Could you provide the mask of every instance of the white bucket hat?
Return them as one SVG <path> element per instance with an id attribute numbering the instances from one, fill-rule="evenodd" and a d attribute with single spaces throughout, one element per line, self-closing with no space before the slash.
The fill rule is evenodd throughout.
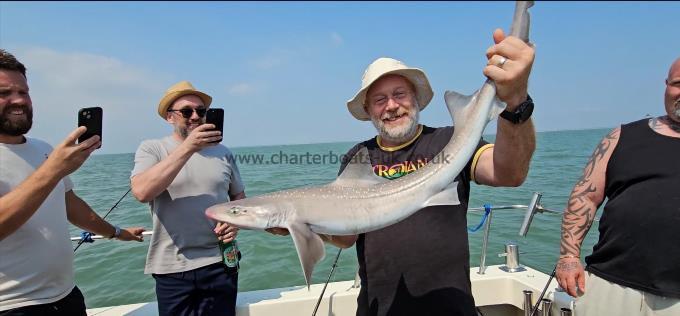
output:
<path id="1" fill-rule="evenodd" d="M 415 87 L 415 93 L 421 110 L 427 106 L 433 97 L 433 92 L 428 80 L 424 72 L 417 68 L 410 68 L 400 61 L 390 58 L 383 57 L 377 59 L 368 66 L 363 75 L 361 88 L 352 99 L 347 102 L 348 109 L 353 116 L 359 120 L 367 121 L 371 118 L 364 108 L 366 93 L 372 84 L 381 77 L 390 74 L 401 75 L 410 81 Z"/>

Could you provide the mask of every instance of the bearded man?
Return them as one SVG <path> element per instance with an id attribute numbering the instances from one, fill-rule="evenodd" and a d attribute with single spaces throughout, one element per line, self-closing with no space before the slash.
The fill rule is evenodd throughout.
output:
<path id="1" fill-rule="evenodd" d="M 237 291 L 238 266 L 223 261 L 220 243 L 233 245 L 238 229 L 225 223 L 216 223 L 204 215 L 204 210 L 213 205 L 245 197 L 244 186 L 231 151 L 219 142 L 223 137 L 213 124 L 205 124 L 205 116 L 212 99 L 209 95 L 195 89 L 189 81 L 182 81 L 169 88 L 159 102 L 158 115 L 174 127 L 172 134 L 164 138 L 143 141 L 135 153 L 135 165 L 131 175 L 132 192 L 138 200 L 150 205 L 154 232 L 147 255 L 145 272 L 155 278 L 159 315 L 234 315 Z"/>
<path id="2" fill-rule="evenodd" d="M 556 279 L 566 292 L 576 298 L 576 315 L 649 315 L 660 316 L 680 314 L 680 247 L 675 238 L 680 221 L 680 85 L 680 57 L 671 64 L 665 83 L 664 104 L 666 115 L 634 121 L 615 128 L 600 141 L 584 169 L 583 174 L 572 190 L 562 222 L 560 255 L 556 270 Z M 599 238 L 590 255 L 585 257 L 586 269 L 581 262 L 581 245 L 593 222 L 597 211 L 604 202 L 599 228 Z M 604 298 L 608 304 L 600 304 Z"/>
<path id="3" fill-rule="evenodd" d="M 480 140 L 475 153 L 461 173 L 450 181 L 456 182 L 459 205 L 426 207 L 401 222 L 379 230 L 355 236 L 331 236 L 332 243 L 347 248 L 356 242 L 361 288 L 358 300 L 357 315 L 477 315 L 471 289 L 466 215 L 471 181 L 489 186 L 519 186 L 525 180 L 535 145 L 535 132 L 530 118 L 533 104 L 527 92 L 528 79 L 534 58 L 534 48 L 515 37 L 505 37 L 501 30 L 495 30 L 494 35 L 495 44 L 487 52 L 489 63 L 483 73 L 495 82 L 499 99 L 508 105 L 498 120 L 495 145 Z M 366 148 L 375 174 L 392 180 L 414 171 L 430 162 L 450 140 L 455 127 L 432 128 L 419 123 L 419 112 L 427 106 L 433 97 L 433 92 L 424 72 L 391 58 L 379 58 L 369 65 L 364 74 L 361 88 L 347 104 L 350 113 L 358 120 L 372 121 L 379 135 L 353 147 L 344 157 L 351 158 L 362 148 Z M 341 167 L 340 173 L 351 160 L 346 159 Z"/>
<path id="4" fill-rule="evenodd" d="M 0 49 L 0 316 L 37 315 L 57 316 L 62 315 L 86 315 L 86 307 L 83 295 L 74 282 L 73 251 L 68 228 L 68 222 L 90 232 L 125 241 L 142 241 L 143 227 L 123 229 L 109 223 L 96 214 L 89 205 L 73 192 L 74 185 L 68 175 L 78 169 L 101 144 L 99 136 L 94 136 L 80 143 L 76 143 L 77 138 L 86 132 L 86 127 L 79 127 L 54 149 L 44 141 L 26 135 L 32 127 L 33 109 L 26 74 L 26 67 L 7 51 Z"/>

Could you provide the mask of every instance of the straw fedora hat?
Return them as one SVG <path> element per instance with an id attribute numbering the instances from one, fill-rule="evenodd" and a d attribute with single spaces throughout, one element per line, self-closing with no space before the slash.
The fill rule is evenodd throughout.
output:
<path id="1" fill-rule="evenodd" d="M 206 107 L 210 105 L 212 100 L 212 97 L 203 92 L 196 90 L 192 84 L 188 81 L 182 81 L 175 84 L 168 89 L 166 91 L 164 95 L 160 101 L 158 107 L 158 114 L 164 119 L 166 119 L 166 115 L 169 108 L 175 100 L 185 95 L 195 95 L 199 97 L 203 102 Z"/>
<path id="2" fill-rule="evenodd" d="M 382 57 L 377 59 L 368 66 L 363 75 L 361 88 L 352 99 L 347 102 L 347 106 L 351 114 L 359 120 L 367 121 L 371 118 L 364 108 L 366 93 L 372 84 L 381 77 L 390 74 L 401 75 L 410 81 L 415 87 L 415 93 L 421 110 L 427 106 L 433 97 L 433 92 L 428 80 L 424 72 L 417 68 L 411 68 L 407 66 L 402 62 L 391 58 Z"/>

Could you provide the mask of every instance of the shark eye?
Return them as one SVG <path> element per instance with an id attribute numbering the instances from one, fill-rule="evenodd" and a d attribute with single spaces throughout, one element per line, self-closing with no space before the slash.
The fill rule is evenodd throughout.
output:
<path id="1" fill-rule="evenodd" d="M 230 210 L 231 214 L 238 214 L 240 211 L 238 207 L 232 207 Z"/>

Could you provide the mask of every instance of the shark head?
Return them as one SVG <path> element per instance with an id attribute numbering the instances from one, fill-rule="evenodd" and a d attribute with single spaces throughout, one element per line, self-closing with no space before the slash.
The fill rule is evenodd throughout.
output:
<path id="1" fill-rule="evenodd" d="M 205 213 L 208 217 L 221 222 L 225 222 L 243 229 L 262 230 L 275 227 L 280 227 L 288 229 L 296 247 L 305 278 L 306 283 L 309 287 L 313 270 L 315 264 L 322 260 L 325 254 L 324 245 L 322 239 L 310 229 L 309 225 L 295 216 L 289 216 L 291 205 L 285 199 L 273 198 L 267 195 L 243 199 L 215 205 L 206 209 Z"/>
<path id="2" fill-rule="evenodd" d="M 276 218 L 276 209 L 269 207 L 265 204 L 253 203 L 252 199 L 244 199 L 215 205 L 208 208 L 205 212 L 208 217 L 218 221 L 228 223 L 244 229 L 263 230 L 270 227 L 272 220 Z"/>

